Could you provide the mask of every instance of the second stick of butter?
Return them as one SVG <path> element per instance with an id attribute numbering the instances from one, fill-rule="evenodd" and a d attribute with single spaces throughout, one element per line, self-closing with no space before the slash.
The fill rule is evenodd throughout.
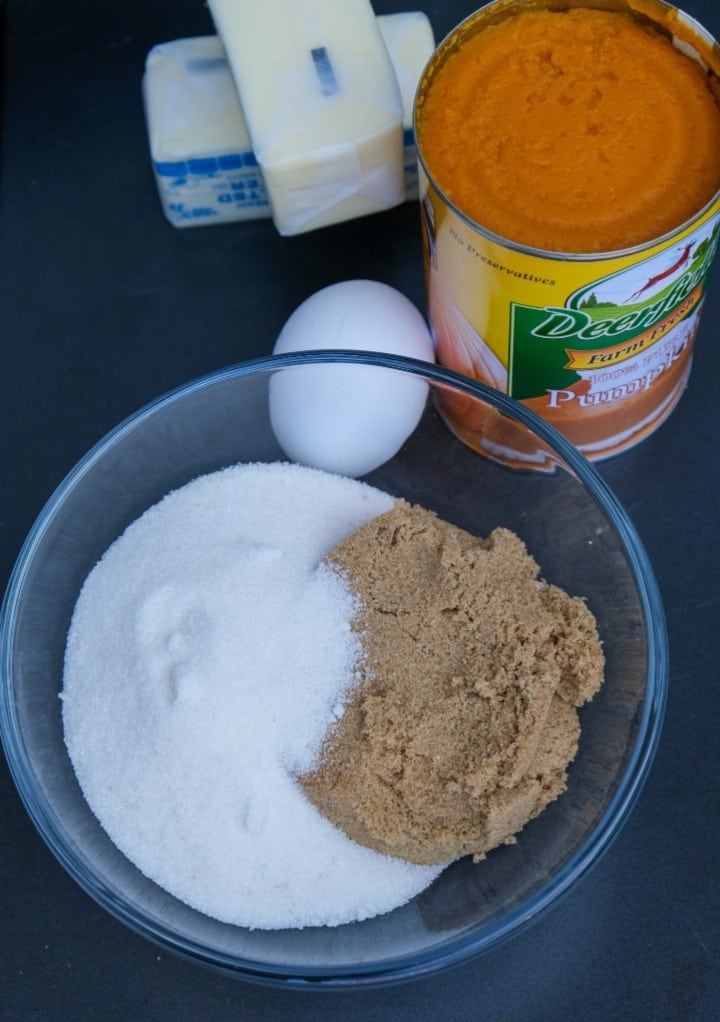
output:
<path id="1" fill-rule="evenodd" d="M 251 0 L 210 0 L 209 6 L 233 72 L 253 146 L 268 189 L 275 225 L 281 234 L 290 235 L 392 207 L 404 201 L 403 164 L 403 110 L 399 86 L 369 0 L 266 0 L 260 5 Z"/>

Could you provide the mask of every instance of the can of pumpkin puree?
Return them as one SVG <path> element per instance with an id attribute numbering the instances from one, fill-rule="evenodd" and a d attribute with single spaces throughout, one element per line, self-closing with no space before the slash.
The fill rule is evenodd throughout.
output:
<path id="1" fill-rule="evenodd" d="M 423 73 L 416 98 L 415 123 L 420 172 L 420 201 L 428 311 L 439 361 L 518 399 L 560 430 L 590 459 L 607 458 L 641 441 L 670 414 L 686 386 L 708 275 L 720 233 L 720 50 L 712 37 L 691 17 L 660 0 L 587 0 L 583 4 L 497 0 L 468 17 L 438 47 Z M 451 429 L 475 450 L 514 467 L 552 469 L 551 453 L 511 418 L 458 396 L 440 397 L 440 411 Z"/>

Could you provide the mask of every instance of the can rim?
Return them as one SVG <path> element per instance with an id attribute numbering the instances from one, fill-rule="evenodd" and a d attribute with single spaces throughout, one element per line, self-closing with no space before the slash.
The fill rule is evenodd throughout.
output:
<path id="1" fill-rule="evenodd" d="M 504 7 L 509 15 L 521 6 L 517 0 L 491 0 L 465 18 L 440 41 L 423 68 L 416 91 L 413 109 L 413 130 L 415 137 L 417 160 L 427 180 L 446 206 L 466 225 L 493 243 L 516 252 L 553 261 L 580 263 L 585 262 L 600 262 L 643 254 L 657 247 L 662 247 L 673 239 L 680 239 L 720 210 L 720 187 L 698 211 L 685 221 L 661 235 L 628 247 L 603 251 L 571 252 L 539 248 L 509 239 L 478 223 L 460 209 L 436 182 L 423 155 L 418 132 L 418 100 L 435 67 L 441 65 L 445 53 L 479 16 L 496 7 L 500 13 Z M 720 44 L 699 21 L 680 8 L 661 0 L 648 0 L 653 6 L 681 17 L 682 26 L 692 35 L 702 38 L 709 50 L 718 51 L 719 68 L 708 67 L 708 71 L 720 81 Z M 573 0 L 556 9 L 566 10 L 570 6 L 622 11 L 640 15 L 650 21 L 654 21 L 643 7 L 647 7 L 648 1 L 636 3 L 631 0 L 618 0 L 598 4 L 592 0 Z M 541 2 L 536 6 L 553 9 L 552 3 Z M 654 22 L 658 27 L 668 31 L 667 26 Z"/>

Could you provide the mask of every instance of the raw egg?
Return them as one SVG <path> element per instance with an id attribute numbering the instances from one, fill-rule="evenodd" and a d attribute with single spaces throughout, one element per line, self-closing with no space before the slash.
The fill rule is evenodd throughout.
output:
<path id="1" fill-rule="evenodd" d="M 428 382 L 406 372 L 385 367 L 339 363 L 299 365 L 278 370 L 270 380 L 269 403 L 271 423 L 277 439 L 288 458 L 305 465 L 338 474 L 356 477 L 370 472 L 393 457 L 417 426 L 426 404 Z M 383 352 L 435 362 L 431 334 L 421 313 L 406 296 L 386 284 L 369 280 L 350 280 L 331 285 L 310 296 L 288 318 L 274 346 L 273 354 L 323 349 Z"/>

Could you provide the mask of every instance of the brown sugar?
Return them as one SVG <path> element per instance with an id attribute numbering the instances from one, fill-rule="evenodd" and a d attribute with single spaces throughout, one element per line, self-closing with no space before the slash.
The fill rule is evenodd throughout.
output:
<path id="1" fill-rule="evenodd" d="M 347 578 L 361 605 L 353 625 L 362 636 L 364 653 L 359 684 L 350 695 L 342 717 L 326 741 L 316 768 L 299 779 L 315 806 L 354 840 L 381 852 L 423 864 L 443 862 L 469 853 L 480 859 L 495 845 L 508 841 L 565 788 L 567 766 L 574 756 L 580 735 L 576 707 L 592 697 L 603 680 L 604 658 L 594 619 L 584 602 L 538 580 L 538 567 L 516 534 L 499 528 L 483 541 L 441 520 L 427 510 L 401 502 L 351 535 L 329 555 L 329 561 Z"/>

